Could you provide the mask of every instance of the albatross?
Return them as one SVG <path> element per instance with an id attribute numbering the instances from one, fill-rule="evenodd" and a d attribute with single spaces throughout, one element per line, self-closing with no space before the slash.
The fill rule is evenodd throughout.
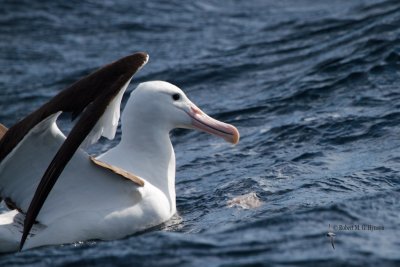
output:
<path id="1" fill-rule="evenodd" d="M 91 156 L 83 148 L 94 143 L 102 136 L 113 140 L 119 123 L 121 99 L 134 74 L 148 62 L 147 53 L 139 52 L 120 59 L 101 68 L 76 82 L 62 91 L 38 109 L 8 129 L 0 124 L 0 200 L 4 201 L 9 209 L 0 215 L 0 252 L 8 252 L 48 245 L 62 244 L 94 239 L 107 240 L 118 239 L 160 224 L 170 219 L 176 212 L 175 173 L 176 168 L 174 151 L 170 138 L 170 131 L 176 128 L 196 129 L 220 137 L 233 144 L 239 142 L 239 132 L 234 126 L 219 121 L 210 117 L 189 100 L 183 91 L 170 83 L 162 81 L 152 81 L 141 83 L 130 95 L 121 118 L 122 135 L 119 144 L 98 157 Z M 67 136 L 57 127 L 56 121 L 62 112 L 70 113 L 73 120 L 77 121 Z"/>

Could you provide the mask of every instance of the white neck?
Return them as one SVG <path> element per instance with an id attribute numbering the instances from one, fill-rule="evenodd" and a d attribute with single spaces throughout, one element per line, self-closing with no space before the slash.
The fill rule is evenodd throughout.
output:
<path id="1" fill-rule="evenodd" d="M 135 105 L 127 105 L 122 118 L 122 136 L 121 141 L 118 145 L 101 156 L 100 159 L 108 163 L 124 169 L 144 179 L 163 192 L 167 197 L 170 203 L 170 210 L 174 213 L 176 209 L 175 180 L 175 155 L 169 135 L 169 131 L 168 127 L 164 127 L 157 122 L 145 120 L 138 110 L 135 110 Z"/>

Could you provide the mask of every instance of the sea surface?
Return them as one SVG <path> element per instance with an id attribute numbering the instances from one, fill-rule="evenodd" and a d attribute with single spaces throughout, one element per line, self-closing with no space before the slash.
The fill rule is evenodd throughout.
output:
<path id="1" fill-rule="evenodd" d="M 313 0 L 191 1 L 54 1 L 2 0 L 0 6 L 0 123 L 11 126 L 73 82 L 101 66 L 136 51 L 147 51 L 151 61 L 136 75 L 129 88 L 130 92 L 141 82 L 151 80 L 166 80 L 182 88 L 192 100 L 208 114 L 237 126 L 241 134 L 241 141 L 235 147 L 204 133 L 182 130 L 172 132 L 177 161 L 176 187 L 178 214 L 169 222 L 152 230 L 116 241 L 93 241 L 34 249 L 22 252 L 0 255 L 0 266 L 325 266 L 400 266 L 400 0 L 340 0 L 318 1 Z M 119 130 L 114 141 L 103 140 L 90 148 L 90 153 L 98 154 L 117 144 L 121 134 Z M 240 205 L 235 197 L 248 196 L 261 205 Z M 59 125 L 66 132 L 72 127 L 68 117 L 63 116 Z M 328 232 L 336 234 L 333 248 Z"/>

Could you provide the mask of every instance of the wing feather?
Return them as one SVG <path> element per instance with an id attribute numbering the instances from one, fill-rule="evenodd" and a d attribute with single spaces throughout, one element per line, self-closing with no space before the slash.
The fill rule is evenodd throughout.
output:
<path id="1" fill-rule="evenodd" d="M 109 92 L 112 97 L 118 94 L 120 88 L 113 87 L 117 80 L 124 84 L 128 82 L 132 77 L 134 73 L 147 63 L 148 57 L 146 53 L 140 52 L 120 59 L 112 63 L 101 68 L 76 82 L 62 91 L 38 109 L 10 128 L 0 141 L 0 162 L 9 154 L 28 133 L 36 125 L 48 117 L 60 111 L 72 113 L 72 119 L 77 118 L 87 106 L 96 99 L 105 95 L 104 92 Z M 112 89 L 117 90 L 112 92 Z"/>
<path id="2" fill-rule="evenodd" d="M 37 188 L 26 214 L 24 225 L 24 231 L 21 239 L 20 248 L 22 248 L 28 234 L 37 216 L 47 197 L 61 173 L 76 151 L 80 147 L 86 138 L 89 143 L 95 142 L 101 135 L 109 137 L 114 137 L 119 117 L 119 108 L 123 93 L 127 87 L 134 73 L 147 63 L 148 57 L 147 53 L 135 53 L 135 54 L 125 57 L 98 70 L 80 80 L 61 92 L 48 102 L 15 125 L 8 130 L 0 141 L 0 164 L 18 145 L 29 132 L 38 124 L 53 114 L 61 111 L 66 112 L 71 112 L 73 119 L 80 115 L 79 119 L 55 155 L 44 174 Z"/>

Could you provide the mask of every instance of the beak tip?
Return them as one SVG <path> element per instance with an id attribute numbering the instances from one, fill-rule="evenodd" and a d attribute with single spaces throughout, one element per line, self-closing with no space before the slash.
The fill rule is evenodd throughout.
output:
<path id="1" fill-rule="evenodd" d="M 228 141 L 234 145 L 238 144 L 240 139 L 240 134 L 236 127 L 232 126 L 233 130 L 233 134 L 231 139 L 229 140 Z"/>

